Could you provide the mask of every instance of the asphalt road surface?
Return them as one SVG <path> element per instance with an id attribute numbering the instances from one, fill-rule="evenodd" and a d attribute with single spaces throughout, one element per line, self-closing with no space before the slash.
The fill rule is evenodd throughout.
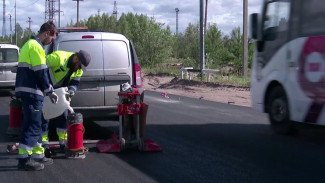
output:
<path id="1" fill-rule="evenodd" d="M 182 182 L 223 183 L 243 183 L 247 182 L 251 183 L 308 182 L 325 182 L 325 130 L 321 128 L 310 128 L 302 127 L 296 136 L 283 136 L 275 134 L 271 131 L 266 115 L 249 108 L 171 95 L 167 98 L 161 97 L 160 93 L 146 91 L 145 101 L 149 106 L 147 122 L 147 137 L 160 145 L 164 148 L 163 152 L 149 153 L 142 153 L 132 150 L 121 153 L 99 153 L 93 144 L 88 144 L 90 151 L 84 160 L 68 160 L 59 155 L 54 159 L 54 165 L 46 166 L 43 171 L 35 172 L 17 171 L 17 165 L 16 154 L 7 154 L 6 146 L 18 140 L 8 137 L 5 133 L 8 127 L 10 98 L 6 92 L 0 92 L 0 183 L 22 182 L 26 183 L 49 182 L 113 182 L 125 183 L 130 182 L 156 182 L 177 183 Z M 108 121 L 93 122 L 85 121 L 86 130 L 85 139 L 107 139 L 112 133 L 117 132 L 116 122 Z"/>

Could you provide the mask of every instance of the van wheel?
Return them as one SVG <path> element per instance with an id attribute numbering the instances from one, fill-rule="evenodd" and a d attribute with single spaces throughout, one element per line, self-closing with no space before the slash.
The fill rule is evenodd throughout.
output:
<path id="1" fill-rule="evenodd" d="M 267 110 L 272 128 L 276 133 L 286 135 L 293 135 L 296 131 L 293 127 L 293 125 L 289 118 L 290 115 L 289 110 L 288 101 L 284 91 L 283 91 L 282 87 L 278 86 L 271 90 L 270 94 L 268 95 L 267 106 Z"/>

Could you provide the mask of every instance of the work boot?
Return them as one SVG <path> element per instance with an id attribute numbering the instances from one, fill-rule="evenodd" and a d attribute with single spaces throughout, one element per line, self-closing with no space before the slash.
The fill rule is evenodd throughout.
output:
<path id="1" fill-rule="evenodd" d="M 24 159 L 19 159 L 18 168 L 18 170 L 35 171 L 41 170 L 44 169 L 44 165 L 40 163 L 36 162 L 31 158 L 22 158 Z"/>
<path id="2" fill-rule="evenodd" d="M 65 153 L 65 145 L 64 144 L 60 144 L 60 146 L 59 150 L 60 148 L 59 152 L 61 153 Z"/>
<path id="3" fill-rule="evenodd" d="M 53 159 L 51 158 L 44 157 L 42 158 L 35 158 L 35 161 L 42 164 L 46 165 L 50 165 L 53 164 Z"/>
<path id="4" fill-rule="evenodd" d="M 46 158 L 51 158 L 52 154 L 49 148 L 45 148 L 44 150 L 44 154 Z"/>

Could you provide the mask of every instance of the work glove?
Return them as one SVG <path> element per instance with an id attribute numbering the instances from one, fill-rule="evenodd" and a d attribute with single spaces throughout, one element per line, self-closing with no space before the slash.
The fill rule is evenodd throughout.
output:
<path id="1" fill-rule="evenodd" d="M 68 90 L 67 93 L 67 94 L 71 99 L 74 95 L 76 93 L 72 90 Z"/>
<path id="2" fill-rule="evenodd" d="M 58 102 L 58 98 L 59 98 L 55 92 L 51 92 L 53 93 L 49 93 L 48 95 L 51 101 L 51 102 L 56 104 Z"/>
<path id="3" fill-rule="evenodd" d="M 71 101 L 72 96 L 74 96 L 75 92 L 73 90 L 69 90 L 67 91 L 65 97 L 66 95 L 66 99 L 67 101 Z"/>

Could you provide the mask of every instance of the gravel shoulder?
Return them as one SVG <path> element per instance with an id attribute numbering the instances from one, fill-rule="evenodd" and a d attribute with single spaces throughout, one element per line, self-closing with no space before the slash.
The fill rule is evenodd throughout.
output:
<path id="1" fill-rule="evenodd" d="M 144 89 L 147 90 L 170 94 L 185 96 L 194 98 L 198 98 L 204 100 L 226 103 L 233 105 L 246 106 L 250 107 L 251 103 L 250 88 L 244 87 L 227 86 L 215 84 L 214 83 L 202 82 L 180 79 L 174 76 L 166 75 L 162 75 L 148 74 L 144 76 Z"/>

